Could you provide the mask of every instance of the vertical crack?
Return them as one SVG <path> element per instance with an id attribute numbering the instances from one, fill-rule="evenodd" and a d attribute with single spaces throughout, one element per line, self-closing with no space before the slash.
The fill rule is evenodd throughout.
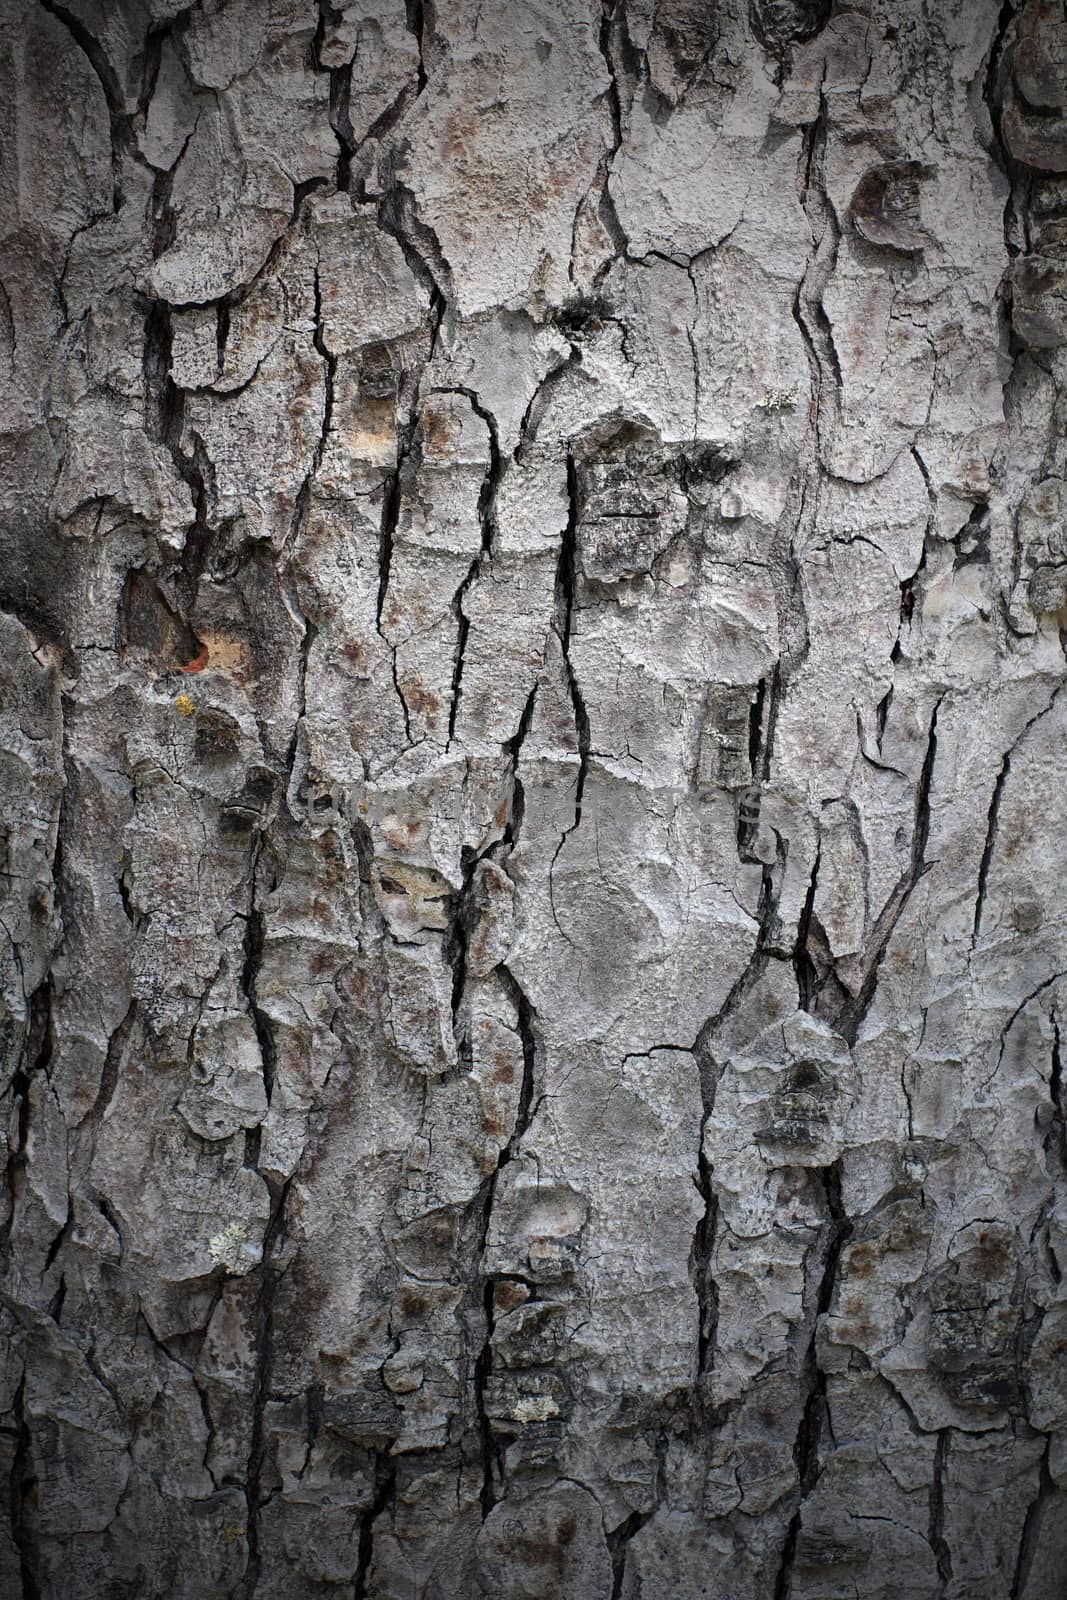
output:
<path id="1" fill-rule="evenodd" d="M 262 835 L 254 847 L 250 871 L 249 899 L 245 915 L 244 960 L 238 983 L 239 993 L 244 997 L 260 1051 L 265 1098 L 269 1110 L 272 1098 L 277 1064 L 277 1052 L 271 1019 L 258 1005 L 257 984 L 262 967 L 265 945 L 265 917 L 256 902 L 256 884 L 258 867 L 262 849 Z M 262 1135 L 260 1126 L 246 1132 L 246 1165 L 257 1167 Z"/>
<path id="2" fill-rule="evenodd" d="M 252 1425 L 245 1484 L 248 1561 L 241 1591 L 242 1600 L 254 1600 L 261 1572 L 260 1519 L 265 1499 L 262 1492 L 262 1481 L 268 1446 L 265 1417 L 269 1397 L 274 1355 L 274 1305 L 281 1268 L 273 1259 L 277 1243 L 284 1229 L 284 1217 L 291 1179 L 281 1184 L 265 1176 L 270 1196 L 270 1215 L 265 1233 L 260 1264 L 255 1270 L 258 1280 L 254 1339 L 255 1357 L 251 1401 Z"/>
<path id="3" fill-rule="evenodd" d="M 580 510 L 578 474 L 574 455 L 569 453 L 566 462 L 568 499 L 568 518 L 561 545 L 556 577 L 556 626 L 561 645 L 578 742 L 579 764 L 576 783 L 573 824 L 568 833 L 579 827 L 591 744 L 590 720 L 570 655 L 576 597 L 578 560 L 578 533 Z"/>
<path id="4" fill-rule="evenodd" d="M 1004 0 L 997 18 L 995 32 L 988 54 L 982 94 L 989 116 L 992 135 L 992 146 L 989 153 L 1009 181 L 1009 191 L 1004 210 L 1003 227 L 1006 254 L 1011 259 L 1019 254 L 1020 247 L 1013 236 L 1018 219 L 1016 187 L 1029 188 L 1028 179 L 1020 170 L 1009 154 L 1002 132 L 1002 100 L 1007 63 L 1008 36 L 1015 18 L 1016 10 L 1015 0 Z"/>
<path id="5" fill-rule="evenodd" d="M 53 1052 L 52 1014 L 53 998 L 53 981 L 50 975 L 29 995 L 26 1031 L 16 1069 L 12 1075 L 9 1086 L 14 1125 L 8 1129 L 9 1147 L 5 1178 L 8 1193 L 9 1213 L 0 1235 L 0 1245 L 6 1250 L 10 1244 L 27 1165 L 32 1117 L 30 1094 L 34 1079 L 40 1074 L 46 1074 Z"/>
<path id="6" fill-rule="evenodd" d="M 938 1580 L 938 1595 L 943 1596 L 953 1576 L 951 1552 L 944 1534 L 944 1479 L 951 1429 L 946 1427 L 938 1431 L 929 1496 L 929 1519 L 928 1542 L 935 1558 Z"/>
<path id="7" fill-rule="evenodd" d="M 719 1070 L 713 1044 L 717 1033 L 754 986 L 766 968 L 779 927 L 778 906 L 788 849 L 787 843 L 775 829 L 776 856 L 774 866 L 763 866 L 760 897 L 757 909 L 758 928 L 752 954 L 718 1010 L 703 1025 L 691 1049 L 698 1067 L 702 1106 L 699 1147 L 697 1154 L 697 1185 L 705 1206 L 695 1228 L 689 1259 L 689 1267 L 698 1305 L 697 1387 L 709 1370 L 718 1317 L 718 1294 L 711 1270 L 719 1210 L 711 1181 L 711 1168 L 704 1151 L 704 1135 L 715 1104 Z"/>
<path id="8" fill-rule="evenodd" d="M 800 1009 L 809 1012 L 813 1011 L 818 992 L 818 973 L 809 946 L 812 930 L 818 874 L 821 863 L 821 844 L 819 845 L 798 923 L 793 959 Z"/>
<path id="9" fill-rule="evenodd" d="M 316 264 L 313 280 L 314 310 L 313 344 L 323 363 L 324 387 L 324 404 L 320 436 L 315 449 L 308 479 L 312 479 L 320 468 L 328 443 L 333 421 L 337 359 L 326 343 L 324 330 L 320 267 Z"/>
<path id="10" fill-rule="evenodd" d="M 14 1398 L 13 1407 L 15 1442 L 9 1484 L 9 1510 L 12 1538 L 18 1553 L 22 1600 L 43 1600 L 40 1579 L 40 1556 L 35 1523 L 38 1500 L 38 1481 L 31 1462 L 31 1434 L 26 1412 L 25 1386 L 26 1380 L 23 1374 Z"/>
<path id="11" fill-rule="evenodd" d="M 1048 1155 L 1058 1146 L 1059 1162 L 1067 1169 L 1067 1105 L 1064 1097 L 1065 1091 L 1062 1056 L 1062 1044 L 1058 1016 L 1054 1010 L 1051 1015 L 1053 1031 L 1049 1085 L 1049 1093 L 1052 1109 L 1052 1116 L 1045 1142 L 1045 1150 Z M 1053 1275 L 1059 1282 L 1059 1268 L 1057 1263 Z"/>
<path id="12" fill-rule="evenodd" d="M 776 849 L 774 865 L 763 865 L 760 895 L 756 911 L 757 933 L 752 953 L 746 966 L 734 983 L 718 1011 L 703 1024 L 694 1048 L 698 1050 L 708 1048 L 722 1024 L 729 1019 L 762 975 L 775 948 L 780 929 L 778 907 L 788 852 L 788 842 L 774 829 Z"/>
<path id="13" fill-rule="evenodd" d="M 980 935 L 988 877 L 997 837 L 999 812 L 1005 784 L 1011 768 L 1010 750 L 1004 754 L 995 782 L 988 812 L 985 841 L 979 867 L 971 946 L 973 951 Z"/>
<path id="14" fill-rule="evenodd" d="M 1058 1495 L 1050 1470 L 1051 1439 L 1047 1439 L 1040 1463 L 1038 1490 L 1026 1513 L 1008 1600 L 1023 1600 L 1027 1589 L 1030 1574 L 1036 1552 L 1046 1505 Z"/>
<path id="15" fill-rule="evenodd" d="M 248 1563 L 242 1591 L 245 1600 L 253 1600 L 261 1571 L 260 1516 L 263 1502 L 262 1480 L 268 1445 L 265 1422 L 274 1356 L 274 1305 L 281 1268 L 275 1260 L 276 1247 L 284 1230 L 285 1213 L 291 1179 L 281 1182 L 263 1172 L 269 1195 L 269 1214 L 263 1240 L 261 1259 L 255 1271 L 257 1282 L 254 1347 L 255 1353 L 251 1401 L 252 1424 L 245 1484 L 247 1519 Z M 270 1018 L 258 1005 L 257 985 L 263 959 L 265 940 L 265 919 L 255 900 L 262 841 L 261 836 L 254 850 L 251 864 L 242 971 L 238 986 L 246 1001 L 260 1050 L 267 1107 L 272 1099 L 277 1062 L 276 1043 Z M 258 1127 L 246 1134 L 245 1164 L 258 1166 L 262 1130 Z"/>
<path id="16" fill-rule="evenodd" d="M 811 257 L 794 295 L 792 313 L 808 354 L 814 390 L 814 423 L 816 450 L 821 436 L 823 398 L 828 396 L 835 405 L 843 389 L 843 375 L 823 297 L 836 265 L 840 233 L 838 221 L 826 189 L 824 168 L 829 125 L 828 108 L 822 83 L 817 119 L 805 129 L 801 147 L 800 199 L 811 230 L 813 246 Z"/>
<path id="17" fill-rule="evenodd" d="M 510 787 L 507 815 L 501 841 L 508 853 L 516 846 L 525 811 L 525 792 L 519 773 L 520 751 L 529 731 L 536 703 L 539 686 L 535 683 L 526 701 L 515 735 L 504 747 L 509 759 Z"/>
<path id="18" fill-rule="evenodd" d="M 855 994 L 845 1001 L 840 1010 L 834 1027 L 852 1045 L 875 995 L 881 967 L 893 934 L 914 889 L 933 864 L 925 862 L 930 824 L 930 798 L 937 751 L 937 722 L 943 695 L 935 704 L 928 729 L 927 746 L 916 791 L 910 861 L 890 895 L 872 930 L 869 955 L 864 976 Z"/>
<path id="19" fill-rule="evenodd" d="M 425 64 L 426 22 L 424 0 L 405 0 L 405 18 L 408 31 L 414 36 L 418 49 L 417 83 L 420 95 L 428 82 Z"/>
<path id="20" fill-rule="evenodd" d="M 689 1268 L 696 1295 L 698 1316 L 696 1385 L 699 1402 L 701 1386 L 709 1371 L 718 1320 L 718 1292 L 712 1271 L 712 1266 L 718 1219 L 718 1205 L 712 1182 L 712 1168 L 704 1149 L 706 1129 L 714 1109 L 720 1071 L 709 1048 L 698 1045 L 694 1052 L 699 1078 L 702 1110 L 697 1157 L 697 1186 L 704 1203 L 704 1210 L 697 1223 L 690 1252 Z"/>
<path id="21" fill-rule="evenodd" d="M 112 201 L 114 214 L 121 210 L 124 198 L 121 173 L 123 159 L 127 154 L 147 166 L 133 144 L 130 116 L 124 110 L 121 85 L 103 47 L 78 16 L 57 0 L 40 0 L 41 6 L 63 26 L 86 58 L 99 82 L 108 113 L 112 154 Z"/>
<path id="22" fill-rule="evenodd" d="M 627 53 L 627 37 L 625 29 L 624 0 L 602 0 L 602 12 L 597 44 L 610 82 L 606 94 L 611 132 L 611 145 L 601 156 L 594 179 L 575 214 L 576 231 L 580 208 L 599 184 L 598 215 L 615 251 L 615 259 L 627 257 L 628 240 L 621 224 L 610 188 L 610 178 L 614 162 L 623 146 L 623 114 L 615 45 L 621 57 Z M 596 276 L 598 281 L 611 265 L 611 259 L 603 263 Z"/>
<path id="23" fill-rule="evenodd" d="M 376 1451 L 375 1456 L 374 1490 L 370 1506 L 360 1515 L 357 1562 L 353 1591 L 353 1600 L 371 1600 L 372 1592 L 368 1587 L 373 1551 L 375 1523 L 388 1507 L 395 1495 L 397 1470 L 395 1460 L 388 1452 Z"/>
<path id="24" fill-rule="evenodd" d="M 491 561 L 496 528 L 496 503 L 503 472 L 498 426 L 495 416 L 481 402 L 475 391 L 461 386 L 449 389 L 434 389 L 433 393 L 458 393 L 464 395 L 473 411 L 485 424 L 488 433 L 489 455 L 486 471 L 480 491 L 477 510 L 481 537 L 480 548 L 452 599 L 451 608 L 457 622 L 457 640 L 454 661 L 448 729 L 448 743 L 454 738 L 461 691 L 470 621 L 463 609 L 463 598 L 479 577 L 486 561 Z"/>
<path id="25" fill-rule="evenodd" d="M 628 1547 L 633 1539 L 650 1520 L 655 1513 L 654 1509 L 644 1512 L 634 1511 L 609 1533 L 605 1535 L 612 1566 L 612 1581 L 611 1600 L 622 1600 Z"/>
<path id="26" fill-rule="evenodd" d="M 823 1266 L 816 1297 L 810 1337 L 804 1360 L 807 1392 L 793 1451 L 798 1483 L 798 1502 L 786 1532 L 774 1590 L 775 1600 L 788 1600 L 804 1503 L 817 1482 L 821 1470 L 819 1450 L 823 1427 L 827 1417 L 826 1376 L 818 1361 L 817 1343 L 819 1323 L 832 1304 L 841 1252 L 853 1229 L 843 1206 L 841 1163 L 839 1159 L 821 1173 L 826 1207 L 828 1228 Z"/>
<path id="27" fill-rule="evenodd" d="M 523 1074 L 512 1134 L 499 1156 L 496 1167 L 483 1186 L 480 1202 L 479 1236 L 477 1249 L 478 1279 L 482 1286 L 480 1312 L 484 1328 L 484 1336 L 474 1364 L 473 1385 L 475 1415 L 477 1420 L 483 1476 L 480 1498 L 483 1521 L 497 1502 L 497 1479 L 501 1471 L 491 1423 L 485 1404 L 485 1391 L 492 1372 L 492 1338 L 494 1330 L 494 1303 L 496 1278 L 486 1273 L 485 1262 L 489 1231 L 500 1173 L 517 1156 L 537 1108 L 535 1098 L 537 1051 L 533 1008 L 514 976 L 504 965 L 495 969 L 498 980 L 515 1009 L 517 1028 L 522 1046 Z"/>

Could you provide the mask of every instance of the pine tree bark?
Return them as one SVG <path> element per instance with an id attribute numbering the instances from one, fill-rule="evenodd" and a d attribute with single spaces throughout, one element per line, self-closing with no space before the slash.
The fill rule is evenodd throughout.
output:
<path id="1" fill-rule="evenodd" d="M 2 0 L 0 625 L 3 1233 L 0 1591 L 29 1600 L 834 1600 L 1055 1600 L 1067 1565 L 1067 1148 L 1062 1060 L 1067 704 L 1067 20 L 1061 0 L 497 0 Z"/>

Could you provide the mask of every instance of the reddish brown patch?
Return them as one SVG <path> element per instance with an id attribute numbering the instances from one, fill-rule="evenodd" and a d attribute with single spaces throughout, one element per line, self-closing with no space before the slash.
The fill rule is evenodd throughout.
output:
<path id="1" fill-rule="evenodd" d="M 406 1285 L 400 1292 L 400 1308 L 401 1314 L 405 1319 L 423 1316 L 430 1309 L 430 1302 L 426 1295 Z"/>
<path id="2" fill-rule="evenodd" d="M 503 1315 L 517 1308 L 529 1299 L 529 1291 L 524 1284 L 508 1280 L 501 1280 L 494 1285 L 493 1298 L 493 1306 L 495 1315 Z"/>
<path id="3" fill-rule="evenodd" d="M 407 689 L 405 696 L 409 708 L 425 714 L 437 711 L 441 705 L 440 697 L 431 691 L 416 687 Z"/>
<path id="4" fill-rule="evenodd" d="M 577 1532 L 577 1523 L 575 1518 L 572 1514 L 568 1514 L 561 1519 L 557 1531 L 557 1540 L 560 1545 L 566 1547 L 574 1540 Z"/>
<path id="5" fill-rule="evenodd" d="M 847 1271 L 850 1275 L 862 1278 L 870 1276 L 876 1264 L 876 1253 L 872 1245 L 865 1243 L 856 1246 L 849 1254 Z"/>
<path id="6" fill-rule="evenodd" d="M 430 452 L 446 454 L 452 443 L 451 419 L 448 413 L 438 408 L 428 408 L 423 416 L 422 429 L 424 443 Z"/>
<path id="7" fill-rule="evenodd" d="M 188 674 L 200 673 L 208 665 L 209 653 L 207 644 L 202 642 L 199 649 L 194 657 L 184 665 L 177 668 L 181 673 Z"/>

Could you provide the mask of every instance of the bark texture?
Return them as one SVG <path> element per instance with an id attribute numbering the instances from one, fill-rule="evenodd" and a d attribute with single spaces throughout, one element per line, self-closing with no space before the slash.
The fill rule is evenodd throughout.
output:
<path id="1" fill-rule="evenodd" d="M 3 1251 L 0 1468 L 9 1484 L 0 1591 L 29 1600 L 1055 1600 L 1067 1562 L 1067 1205 L 1061 1027 L 1066 1002 L 1067 704 L 1067 18 L 1060 0 L 385 0 L 2 0 L 0 582 Z"/>

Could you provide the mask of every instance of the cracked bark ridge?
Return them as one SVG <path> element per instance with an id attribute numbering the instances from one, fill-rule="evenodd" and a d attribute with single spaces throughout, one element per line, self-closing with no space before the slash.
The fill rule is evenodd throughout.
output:
<path id="1" fill-rule="evenodd" d="M 461 0 L 0 0 L 0 66 L 10 135 L 0 151 L 0 494 L 0 1159 L 0 1454 L 7 1484 L 0 1590 L 30 1600 L 698 1600 L 1054 1600 L 1067 1562 L 1067 1100 L 1063 1075 L 1067 550 L 1067 20 L 1060 0 L 546 0 L 535 8 Z"/>

